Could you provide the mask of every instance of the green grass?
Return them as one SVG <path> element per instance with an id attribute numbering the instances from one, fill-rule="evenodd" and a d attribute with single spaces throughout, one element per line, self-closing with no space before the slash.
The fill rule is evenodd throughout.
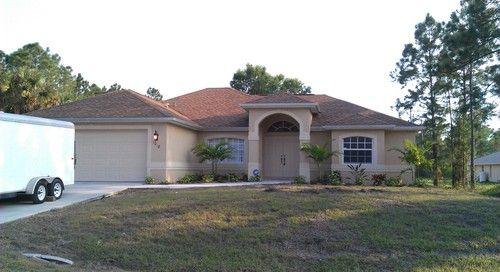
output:
<path id="1" fill-rule="evenodd" d="M 496 197 L 500 197 L 500 184 L 499 182 L 493 183 L 495 182 L 485 182 L 481 183 L 478 183 L 476 187 L 477 192 L 483 195 L 493 196 Z"/>
<path id="2" fill-rule="evenodd" d="M 500 197 L 500 183 L 498 182 L 477 182 L 475 183 L 476 187 L 475 192 L 479 193 L 480 194 L 489 196 Z M 453 189 L 451 181 L 451 179 L 445 179 L 441 181 L 440 188 L 458 190 L 473 191 L 469 189 L 458 188 L 460 189 Z M 425 183 L 425 187 L 432 187 L 433 185 L 432 180 L 427 178 L 421 180 Z"/>
<path id="3" fill-rule="evenodd" d="M 498 271 L 500 264 L 500 199 L 481 195 L 471 192 L 430 188 L 348 187 L 292 185 L 272 187 L 200 189 L 192 190 L 128 190 L 116 196 L 102 200 L 68 207 L 2 225 L 0 229 L 0 270 L 36 271 L 45 270 L 82 270 L 86 271 L 107 270 L 196 271 L 461 271 Z M 62 256 L 73 260 L 77 263 L 71 268 L 35 262 L 22 256 L 21 252 L 33 252 Z"/>

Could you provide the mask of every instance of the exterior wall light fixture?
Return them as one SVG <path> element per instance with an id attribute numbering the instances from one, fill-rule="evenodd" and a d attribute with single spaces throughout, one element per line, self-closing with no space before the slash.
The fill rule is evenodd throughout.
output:
<path id="1" fill-rule="evenodd" d="M 157 143 L 159 139 L 159 135 L 157 131 L 155 130 L 153 134 L 153 142 L 156 147 L 157 145 L 158 150 L 160 147 L 161 146 Z"/>

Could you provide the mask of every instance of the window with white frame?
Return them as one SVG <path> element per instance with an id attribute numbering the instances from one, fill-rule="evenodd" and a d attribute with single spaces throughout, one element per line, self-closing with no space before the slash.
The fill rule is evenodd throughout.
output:
<path id="1" fill-rule="evenodd" d="M 372 164 L 373 146 L 373 139 L 368 137 L 355 136 L 353 137 L 349 137 L 343 138 L 343 160 L 345 164 L 355 163 Z"/>
<path id="2" fill-rule="evenodd" d="M 216 145 L 221 142 L 226 142 L 232 149 L 232 157 L 221 161 L 221 163 L 243 163 L 244 159 L 245 148 L 244 141 L 243 139 L 233 138 L 211 138 L 213 139 L 208 139 L 208 144 L 212 146 Z"/>

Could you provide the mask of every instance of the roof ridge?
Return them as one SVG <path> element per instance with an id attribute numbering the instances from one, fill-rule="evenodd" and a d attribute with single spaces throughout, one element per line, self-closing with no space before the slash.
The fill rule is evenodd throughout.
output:
<path id="1" fill-rule="evenodd" d="M 174 97 L 164 100 L 162 101 L 167 101 L 176 99 L 190 95 L 191 95 L 195 94 L 212 90 L 217 90 L 226 89 L 234 92 L 240 95 L 250 96 L 254 96 L 231 87 L 209 87 L 207 88 L 203 88 L 203 89 L 187 93 Z"/>
<path id="2" fill-rule="evenodd" d="M 169 117 L 171 116 L 166 115 L 164 111 L 162 110 L 165 110 L 170 113 L 170 112 L 175 115 L 178 112 L 173 112 L 171 109 L 166 107 L 160 103 L 160 102 L 148 97 L 144 95 L 128 89 L 123 90 L 126 91 L 130 93 L 136 97 L 142 102 L 147 105 L 152 107 L 163 115 Z M 178 115 L 188 120 L 193 121 L 184 115 L 179 113 Z"/>
<path id="3" fill-rule="evenodd" d="M 311 103 L 313 104 L 317 102 L 310 101 L 306 99 L 304 99 L 295 94 L 283 93 L 276 93 L 278 94 L 273 94 L 261 96 L 257 96 L 255 97 L 257 98 L 242 104 L 247 104 L 258 103 L 261 101 L 265 101 L 271 99 L 272 99 L 275 97 L 291 97 L 294 99 L 298 100 L 298 102 L 307 103 Z M 297 103 L 295 102 L 268 102 L 271 103 Z"/>

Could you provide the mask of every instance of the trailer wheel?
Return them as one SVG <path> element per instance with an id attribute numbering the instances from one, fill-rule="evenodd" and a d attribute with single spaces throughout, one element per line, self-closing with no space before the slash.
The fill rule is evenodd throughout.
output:
<path id="1" fill-rule="evenodd" d="M 44 202 L 47 195 L 47 188 L 46 184 L 42 181 L 39 181 L 35 187 L 34 192 L 32 196 L 33 203 L 35 204 L 39 204 Z"/>
<path id="2" fill-rule="evenodd" d="M 63 191 L 63 184 L 61 180 L 59 179 L 54 179 L 49 189 L 49 195 L 55 197 L 55 199 L 59 199 L 62 197 Z"/>

